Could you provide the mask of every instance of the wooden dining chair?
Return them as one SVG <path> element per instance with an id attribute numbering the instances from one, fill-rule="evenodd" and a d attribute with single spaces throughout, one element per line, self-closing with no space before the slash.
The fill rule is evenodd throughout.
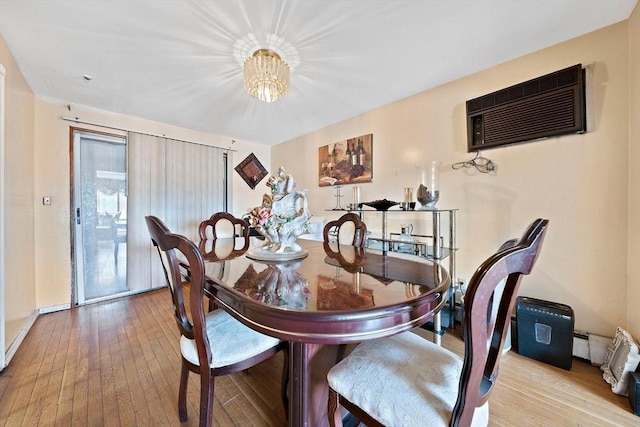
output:
<path id="1" fill-rule="evenodd" d="M 126 222 L 120 221 L 121 212 L 118 212 L 111 218 L 110 223 L 112 237 L 114 244 L 114 262 L 116 271 L 118 267 L 119 249 L 120 244 L 122 243 L 126 244 L 127 240 L 127 227 Z"/>
<path id="2" fill-rule="evenodd" d="M 234 217 L 233 215 L 226 212 L 219 212 L 214 214 L 208 219 L 201 222 L 199 226 L 199 230 L 200 242 L 198 246 L 204 258 L 208 260 L 213 260 L 225 257 L 225 252 L 229 252 L 227 255 L 232 257 L 239 256 L 248 250 L 250 243 L 249 232 L 250 234 L 250 227 L 248 223 L 242 219 Z M 216 240 L 225 239 L 223 244 L 217 244 Z M 236 239 L 230 244 L 228 238 L 235 237 Z"/>
<path id="3" fill-rule="evenodd" d="M 489 416 L 488 399 L 498 375 L 498 367 L 518 290 L 522 276 L 530 273 L 539 254 L 549 220 L 539 219 L 532 223 L 518 240 L 508 242 L 480 265 L 469 282 L 465 298 L 463 321 L 464 359 L 451 352 L 411 332 L 361 343 L 349 355 L 330 370 L 327 377 L 329 385 L 328 415 L 330 426 L 342 425 L 340 405 L 368 426 L 487 426 Z"/>
<path id="4" fill-rule="evenodd" d="M 173 303 L 174 315 L 180 334 L 180 347 L 182 362 L 178 401 L 179 417 L 181 423 L 187 420 L 187 408 L 186 397 L 189 371 L 200 375 L 200 427 L 212 426 L 214 399 L 213 401 L 215 378 L 218 376 L 232 374 L 249 368 L 269 358 L 281 350 L 285 351 L 282 379 L 281 395 L 285 412 L 288 411 L 287 387 L 288 383 L 288 350 L 287 343 L 252 330 L 221 309 L 205 313 L 203 305 L 205 281 L 204 261 L 196 245 L 184 236 L 171 233 L 161 220 L 153 216 L 144 217 L 152 240 L 160 251 L 167 280 Z M 188 264 L 190 273 L 189 299 L 187 305 L 181 270 Z"/>
<path id="5" fill-rule="evenodd" d="M 249 223 L 226 212 L 217 212 L 207 219 L 201 222 L 198 229 L 200 240 L 198 247 L 204 259 L 211 261 L 215 261 L 223 257 L 236 257 L 242 255 L 248 250 L 250 243 L 249 235 L 250 231 L 250 227 Z M 208 310 L 212 311 L 217 308 L 214 300 L 210 298 Z M 236 239 L 231 243 L 225 238 L 239 237 L 244 239 Z M 219 245 L 218 239 L 224 238 L 224 242 Z"/>
<path id="6" fill-rule="evenodd" d="M 343 215 L 336 220 L 327 222 L 323 230 L 323 240 L 329 243 L 332 233 L 336 235 L 339 243 L 349 242 L 350 245 L 364 248 L 366 243 L 367 228 L 365 223 L 361 219 L 359 215 L 350 212 Z M 345 233 L 348 233 L 348 238 L 344 238 Z"/>
<path id="7" fill-rule="evenodd" d="M 247 240 L 249 236 L 250 226 L 247 222 L 240 218 L 238 218 L 227 212 L 217 212 L 208 219 L 201 222 L 199 226 L 199 235 L 201 240 L 214 239 L 225 237 L 245 237 Z"/>

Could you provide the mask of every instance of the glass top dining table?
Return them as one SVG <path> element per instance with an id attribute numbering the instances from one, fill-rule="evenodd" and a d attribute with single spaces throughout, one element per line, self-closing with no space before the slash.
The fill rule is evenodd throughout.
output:
<path id="1" fill-rule="evenodd" d="M 286 261 L 262 261 L 249 258 L 243 239 L 218 239 L 200 242 L 200 249 L 204 259 L 207 279 L 205 293 L 216 301 L 217 305 L 251 328 L 263 333 L 289 342 L 289 425 L 315 427 L 327 425 L 326 407 L 327 397 L 326 373 L 338 360 L 339 344 L 355 343 L 392 335 L 422 325 L 435 316 L 445 303 L 451 281 L 448 272 L 441 265 L 413 256 L 402 256 L 330 243 L 300 239 L 296 241 L 308 252 L 305 258 Z M 252 237 L 249 248 L 261 245 L 265 242 Z"/>

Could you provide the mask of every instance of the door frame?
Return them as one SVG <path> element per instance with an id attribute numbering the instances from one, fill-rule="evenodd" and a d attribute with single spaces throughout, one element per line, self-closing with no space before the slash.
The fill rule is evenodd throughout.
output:
<path id="1" fill-rule="evenodd" d="M 124 139 L 128 151 L 128 142 L 126 133 L 122 134 L 106 132 L 93 129 L 70 126 L 69 131 L 70 179 L 70 216 L 69 220 L 70 228 L 70 252 L 71 274 L 71 307 L 78 306 L 78 278 L 77 246 L 76 207 L 75 171 L 76 163 L 76 151 L 81 148 L 75 146 L 75 132 L 113 138 Z M 122 296 L 124 294 L 116 294 L 115 295 L 92 299 L 90 303 L 96 302 Z M 87 303 L 85 300 L 82 304 Z"/>
<path id="2" fill-rule="evenodd" d="M 4 139 L 5 122 L 4 118 L 5 114 L 5 69 L 2 63 L 0 63 L 0 350 L 0 372 L 6 367 L 5 342 L 6 338 L 5 333 L 5 243 L 5 182 L 4 177 L 5 165 L 5 137 Z"/>

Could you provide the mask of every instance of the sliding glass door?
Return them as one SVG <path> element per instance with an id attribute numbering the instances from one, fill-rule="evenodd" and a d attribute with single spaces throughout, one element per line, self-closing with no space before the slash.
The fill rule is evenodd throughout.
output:
<path id="1" fill-rule="evenodd" d="M 199 223 L 216 212 L 224 210 L 230 197 L 228 181 L 232 154 L 223 149 L 134 132 L 129 132 L 127 137 L 73 128 L 72 150 L 74 162 L 72 171 L 74 224 L 73 225 L 74 303 L 79 304 L 148 290 L 167 285 L 160 266 L 157 251 L 152 247 L 144 217 L 154 215 L 164 220 L 171 230 L 195 240 Z"/>
<path id="2" fill-rule="evenodd" d="M 121 137 L 75 130 L 73 146 L 74 166 L 73 170 L 75 230 L 74 255 L 75 277 L 75 304 L 81 304 L 128 292 L 127 277 L 127 153 L 126 139 Z"/>

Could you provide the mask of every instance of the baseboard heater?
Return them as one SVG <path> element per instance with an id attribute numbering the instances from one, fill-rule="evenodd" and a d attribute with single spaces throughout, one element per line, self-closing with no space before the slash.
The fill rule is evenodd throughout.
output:
<path id="1" fill-rule="evenodd" d="M 589 333 L 581 331 L 574 331 L 573 338 L 573 356 L 590 361 L 593 365 L 598 366 L 603 365 L 607 350 L 607 346 L 611 343 L 612 338 Z"/>
<path id="2" fill-rule="evenodd" d="M 470 100 L 466 101 L 468 148 L 469 152 L 553 136 L 586 132 L 585 71 L 580 63 L 573 66 Z"/>

